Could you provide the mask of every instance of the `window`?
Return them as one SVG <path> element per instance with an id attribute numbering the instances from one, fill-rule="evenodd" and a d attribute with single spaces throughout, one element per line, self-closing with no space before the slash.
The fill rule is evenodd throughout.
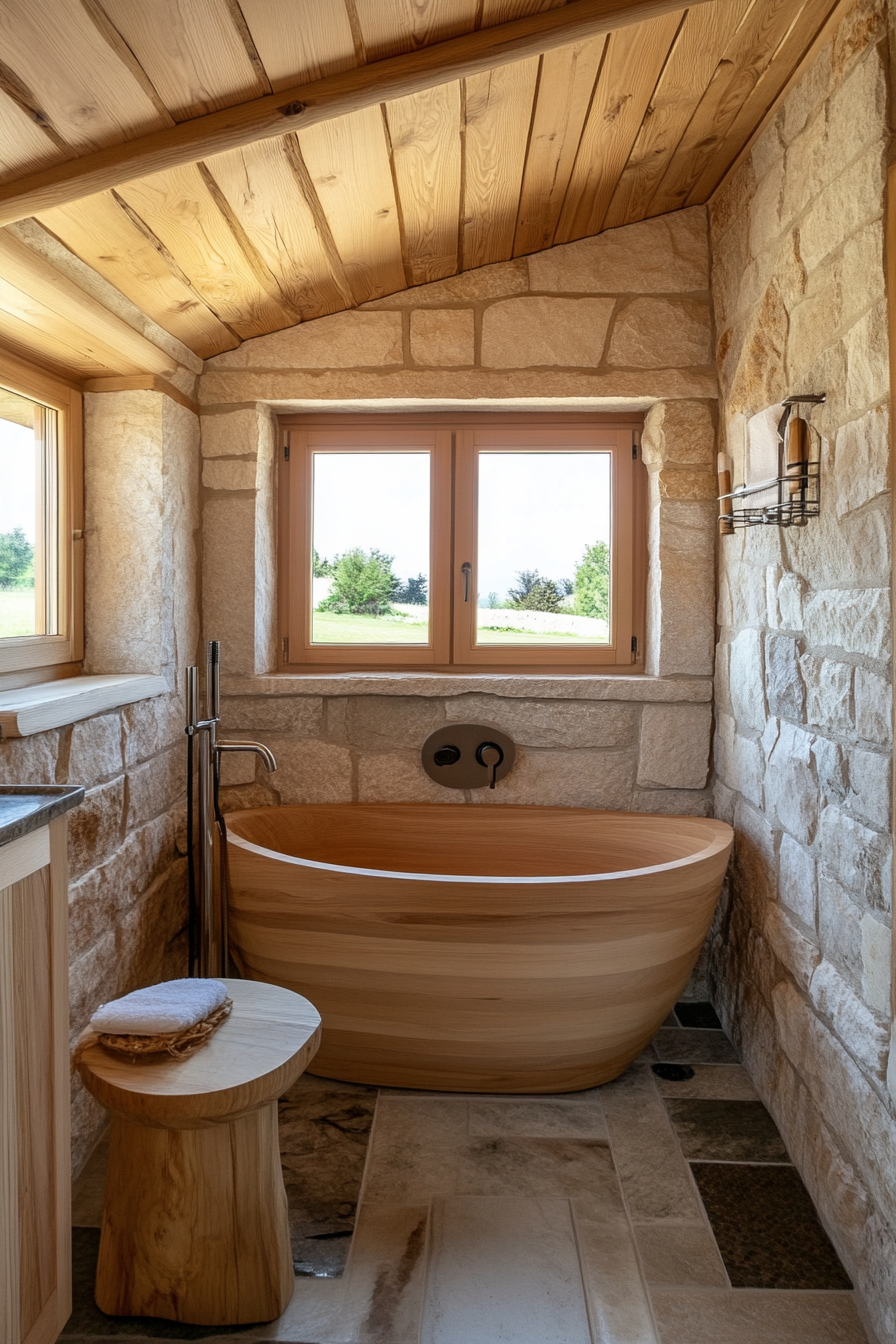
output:
<path id="1" fill-rule="evenodd" d="M 282 420 L 281 513 L 281 668 L 295 670 L 312 665 L 346 669 L 424 666 L 450 669 L 632 667 L 640 650 L 646 566 L 641 504 L 643 471 L 635 456 L 640 421 L 613 417 L 448 416 L 290 418 Z"/>
<path id="2" fill-rule="evenodd" d="M 75 671 L 82 655 L 81 618 L 82 560 L 81 525 L 81 395 L 67 384 L 4 353 L 0 358 L 0 617 L 0 687 L 35 680 L 34 672 L 53 667 L 55 676 Z"/>

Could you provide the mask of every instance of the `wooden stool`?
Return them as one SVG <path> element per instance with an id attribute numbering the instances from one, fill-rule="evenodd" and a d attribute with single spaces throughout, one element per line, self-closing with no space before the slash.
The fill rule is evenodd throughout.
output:
<path id="1" fill-rule="evenodd" d="M 234 1011 L 208 1044 L 187 1060 L 132 1064 L 95 1045 L 86 1051 L 79 1066 L 86 1087 L 112 1114 L 111 1146 L 95 1294 L 99 1309 L 111 1315 L 151 1316 L 204 1325 L 234 1325 L 269 1321 L 282 1314 L 295 1288 L 286 1199 L 279 1154 L 277 1100 L 304 1071 L 320 1044 L 320 1016 L 309 1001 L 288 990 L 254 981 L 226 980 Z"/>

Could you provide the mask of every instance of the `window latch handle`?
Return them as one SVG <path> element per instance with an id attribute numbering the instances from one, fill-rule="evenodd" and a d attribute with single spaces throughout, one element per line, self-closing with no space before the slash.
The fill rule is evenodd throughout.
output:
<path id="1" fill-rule="evenodd" d="M 464 579 L 464 603 L 469 602 L 470 598 L 470 593 L 472 566 L 470 562 L 464 562 L 461 568 Z"/>

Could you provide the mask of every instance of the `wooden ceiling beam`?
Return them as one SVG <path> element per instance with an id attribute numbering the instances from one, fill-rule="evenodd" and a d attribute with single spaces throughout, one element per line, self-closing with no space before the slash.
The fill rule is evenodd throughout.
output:
<path id="1" fill-rule="evenodd" d="M 511 21 L 336 74 L 199 117 L 34 172 L 0 186 L 0 226 L 157 172 L 202 160 L 221 152 L 310 127 L 374 105 L 406 96 L 684 8 L 680 0 L 570 0 L 566 5 Z M 691 0 L 691 6 L 708 0 Z"/>

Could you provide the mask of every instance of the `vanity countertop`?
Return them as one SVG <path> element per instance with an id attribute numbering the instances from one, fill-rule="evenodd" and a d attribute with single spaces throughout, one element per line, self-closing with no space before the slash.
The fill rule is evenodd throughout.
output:
<path id="1" fill-rule="evenodd" d="M 40 828 L 80 803 L 84 797 L 85 789 L 79 786 L 47 785 L 28 785 L 16 786 L 0 785 L 0 846 Z"/>

